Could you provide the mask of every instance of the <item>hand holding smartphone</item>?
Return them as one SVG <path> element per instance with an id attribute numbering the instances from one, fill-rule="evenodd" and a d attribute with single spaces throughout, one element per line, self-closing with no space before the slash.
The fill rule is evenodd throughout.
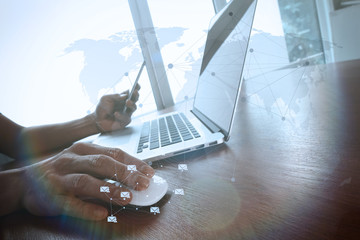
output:
<path id="1" fill-rule="evenodd" d="M 143 61 L 143 62 L 137 76 L 135 81 L 129 93 L 127 100 L 131 99 L 134 93 L 139 80 L 143 69 L 145 65 L 145 61 Z M 127 109 L 126 104 L 123 111 L 125 113 Z"/>

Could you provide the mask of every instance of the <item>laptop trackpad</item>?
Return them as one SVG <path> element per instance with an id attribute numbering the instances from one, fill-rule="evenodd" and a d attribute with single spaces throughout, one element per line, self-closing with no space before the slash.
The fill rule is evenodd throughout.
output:
<path id="1" fill-rule="evenodd" d="M 132 139 L 132 138 L 135 134 L 136 130 L 136 128 L 130 127 L 126 127 L 126 128 L 121 130 L 108 133 L 102 134 L 93 142 L 97 144 L 110 147 L 117 147 L 119 146 L 128 144 Z"/>

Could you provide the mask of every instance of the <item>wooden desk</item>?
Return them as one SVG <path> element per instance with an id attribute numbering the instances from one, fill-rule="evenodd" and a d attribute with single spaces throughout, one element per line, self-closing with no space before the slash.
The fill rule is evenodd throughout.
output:
<path id="1" fill-rule="evenodd" d="M 104 222 L 90 222 L 67 217 L 44 218 L 32 216 L 25 212 L 18 212 L 1 218 L 1 239 L 52 238 L 60 239 L 89 238 L 109 239 L 114 238 L 139 239 L 360 239 L 360 61 L 347 62 L 322 66 L 312 66 L 294 71 L 285 77 L 274 78 L 260 77 L 246 81 L 239 104 L 232 136 L 226 145 L 154 163 L 157 173 L 167 179 L 171 190 L 182 187 L 185 191 L 185 196 L 169 194 L 159 203 L 161 213 L 155 216 L 149 213 L 149 208 L 135 209 L 126 209 L 119 212 L 117 225 Z M 188 171 L 180 172 L 177 168 L 178 163 L 188 163 Z"/>

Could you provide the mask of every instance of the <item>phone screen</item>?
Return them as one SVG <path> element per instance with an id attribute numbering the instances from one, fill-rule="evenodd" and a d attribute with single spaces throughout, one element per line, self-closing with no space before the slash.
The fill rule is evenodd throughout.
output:
<path id="1" fill-rule="evenodd" d="M 142 64 L 137 76 L 135 81 L 130 91 L 127 99 L 131 99 L 133 95 L 133 93 L 134 93 L 139 80 L 143 69 L 145 65 L 145 60 Z M 124 111 L 125 112 L 127 108 L 125 106 Z"/>

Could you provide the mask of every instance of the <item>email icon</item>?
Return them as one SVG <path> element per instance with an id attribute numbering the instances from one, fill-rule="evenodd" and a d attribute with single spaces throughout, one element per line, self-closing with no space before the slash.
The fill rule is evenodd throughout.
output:
<path id="1" fill-rule="evenodd" d="M 159 215 L 160 212 L 159 207 L 150 207 L 150 211 L 152 214 L 153 212 L 155 216 L 157 212 Z"/>
<path id="2" fill-rule="evenodd" d="M 127 170 L 132 171 L 136 171 L 136 165 L 128 165 L 127 168 Z"/>
<path id="3" fill-rule="evenodd" d="M 188 164 L 179 164 L 178 166 L 178 170 L 185 171 L 183 170 L 188 170 L 187 165 Z"/>
<path id="4" fill-rule="evenodd" d="M 121 192 L 121 198 L 130 198 L 130 192 Z"/>
<path id="5" fill-rule="evenodd" d="M 110 193 L 109 187 L 107 186 L 101 186 L 100 188 L 100 192 Z"/>
<path id="6" fill-rule="evenodd" d="M 152 178 L 154 182 L 155 183 L 162 184 L 160 183 L 165 183 L 166 181 L 166 180 L 156 175 L 154 176 L 152 177 L 154 178 Z"/>
<path id="7" fill-rule="evenodd" d="M 117 223 L 117 220 L 115 216 L 108 216 L 107 218 L 107 222 Z"/>
<path id="8" fill-rule="evenodd" d="M 174 193 L 177 195 L 184 195 L 184 190 L 182 189 L 175 189 Z"/>

